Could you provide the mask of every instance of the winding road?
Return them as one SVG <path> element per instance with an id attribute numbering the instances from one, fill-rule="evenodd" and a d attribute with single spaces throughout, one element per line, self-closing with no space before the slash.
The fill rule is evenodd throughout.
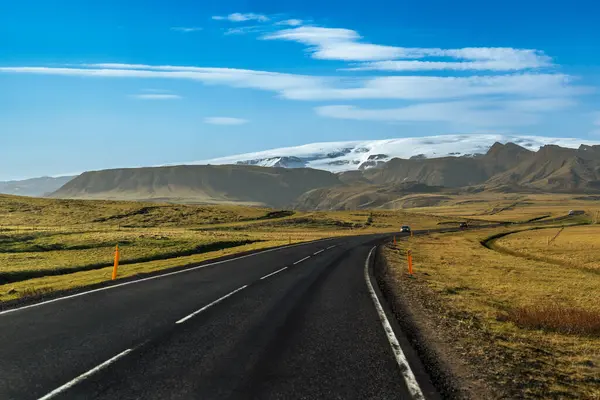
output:
<path id="1" fill-rule="evenodd" d="M 332 239 L 278 248 L 226 260 L 202 264 L 188 269 L 119 284 L 0 312 L 0 399 L 386 399 L 435 399 L 440 398 L 381 297 L 372 272 L 376 246 L 391 237 L 382 235 Z"/>

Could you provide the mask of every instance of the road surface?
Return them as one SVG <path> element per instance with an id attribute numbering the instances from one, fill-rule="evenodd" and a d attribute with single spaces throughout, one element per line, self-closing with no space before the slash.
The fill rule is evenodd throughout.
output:
<path id="1" fill-rule="evenodd" d="M 385 236 L 368 236 L 327 240 L 277 249 L 107 288 L 30 306 L 0 312 L 0 399 L 391 399 L 438 398 L 421 365 L 392 319 L 375 285 L 371 292 L 373 249 Z"/>

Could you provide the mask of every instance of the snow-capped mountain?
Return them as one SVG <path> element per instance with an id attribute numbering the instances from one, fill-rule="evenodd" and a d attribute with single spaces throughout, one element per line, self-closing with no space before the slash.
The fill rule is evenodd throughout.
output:
<path id="1" fill-rule="evenodd" d="M 294 168 L 306 167 L 336 172 L 372 168 L 393 158 L 433 158 L 449 156 L 471 156 L 485 153 L 496 142 L 504 143 L 511 142 L 534 151 L 545 145 L 552 144 L 570 148 L 577 148 L 582 144 L 596 145 L 600 142 L 573 138 L 558 138 L 535 136 L 483 134 L 466 134 L 464 135 L 447 135 L 381 140 L 317 143 L 244 154 L 188 163 L 196 165 L 203 164 L 234 164 Z"/>

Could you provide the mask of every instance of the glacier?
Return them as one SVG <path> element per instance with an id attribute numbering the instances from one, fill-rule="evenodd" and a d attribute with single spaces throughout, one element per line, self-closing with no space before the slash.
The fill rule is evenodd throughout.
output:
<path id="1" fill-rule="evenodd" d="M 562 147 L 577 148 L 582 144 L 598 145 L 600 142 L 574 138 L 562 138 L 521 135 L 487 134 L 455 134 L 420 137 L 413 137 L 379 140 L 330 142 L 308 144 L 294 147 L 288 147 L 192 162 L 183 163 L 189 165 L 219 165 L 228 164 L 253 165 L 266 167 L 307 168 L 326 170 L 332 172 L 341 172 L 375 167 L 394 158 L 434 158 L 450 156 L 472 156 L 485 153 L 496 142 L 504 143 L 511 142 L 533 151 L 545 145 L 557 145 Z"/>

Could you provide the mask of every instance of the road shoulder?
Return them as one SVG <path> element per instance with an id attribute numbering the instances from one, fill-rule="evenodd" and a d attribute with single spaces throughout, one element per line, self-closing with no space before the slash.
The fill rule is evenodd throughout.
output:
<path id="1" fill-rule="evenodd" d="M 398 324 L 423 364 L 425 369 L 431 380 L 443 398 L 450 399 L 496 398 L 499 392 L 485 383 L 477 368 L 477 364 L 468 363 L 464 355 L 467 350 L 460 343 L 470 342 L 475 343 L 485 338 L 475 338 L 478 332 L 453 324 L 446 314 L 440 301 L 424 282 L 411 281 L 411 291 L 402 290 L 406 285 L 407 276 L 395 273 L 389 266 L 384 253 L 385 246 L 380 246 L 377 251 L 376 263 L 374 267 L 375 276 L 383 297 L 392 311 Z M 459 342 L 458 337 L 464 339 Z"/>

